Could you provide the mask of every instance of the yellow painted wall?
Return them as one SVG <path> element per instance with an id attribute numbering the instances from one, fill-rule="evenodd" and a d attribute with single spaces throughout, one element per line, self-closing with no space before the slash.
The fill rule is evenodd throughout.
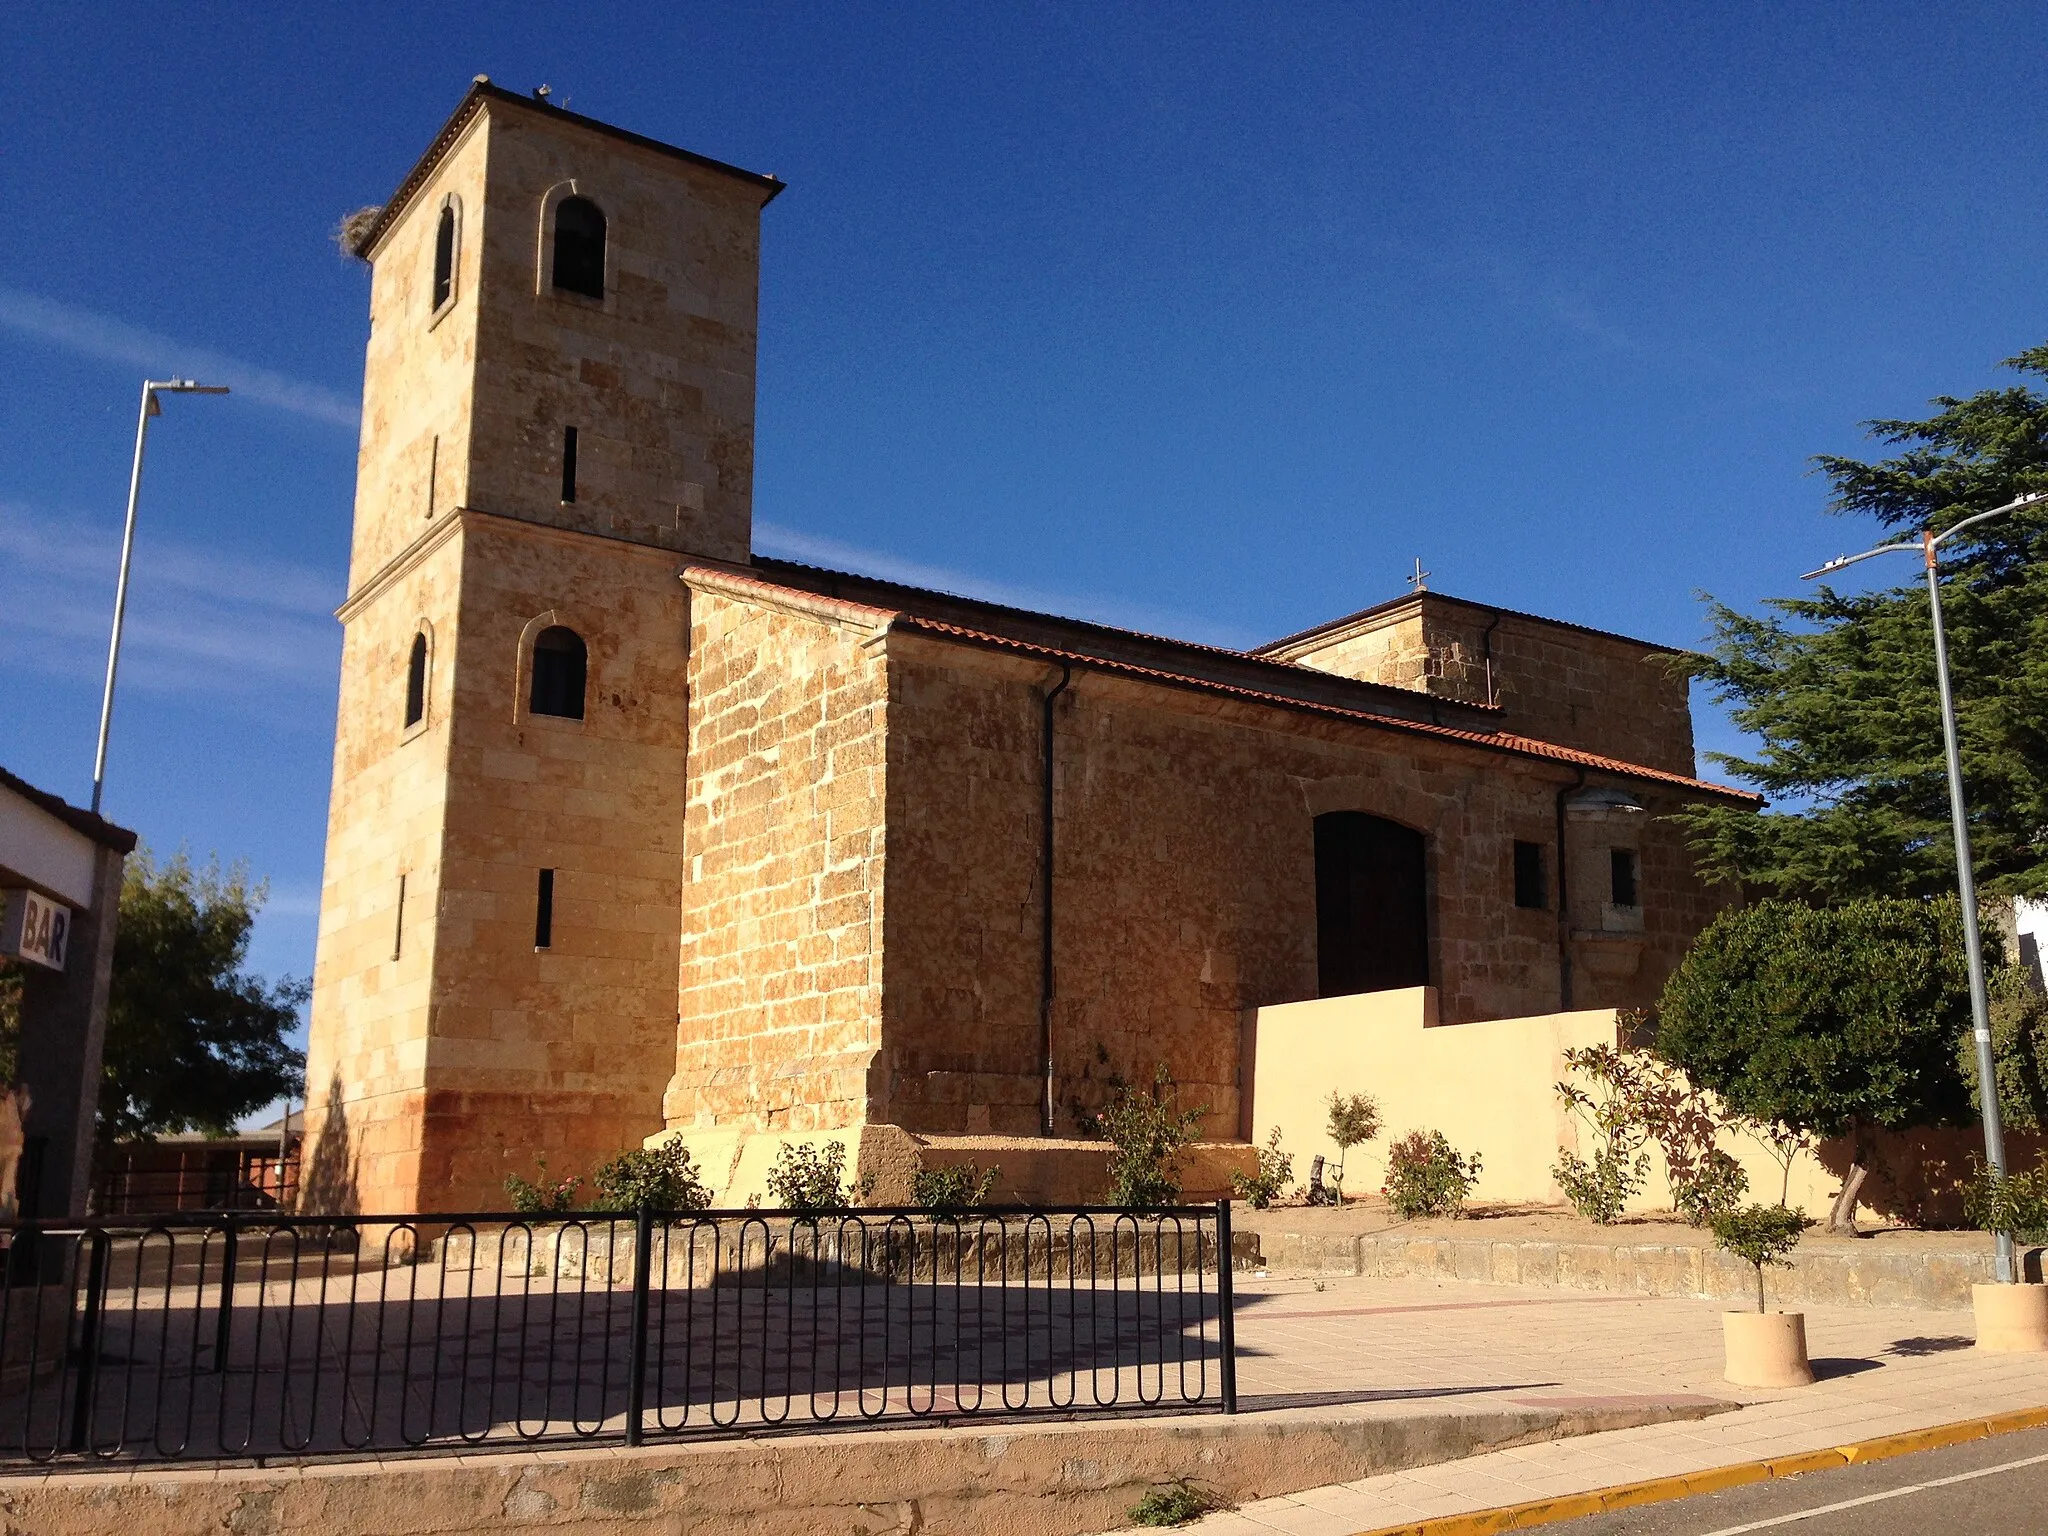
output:
<path id="1" fill-rule="evenodd" d="M 1551 1087 L 1563 1074 L 1565 1049 L 1616 1040 L 1616 1012 L 1597 1010 L 1435 1027 L 1436 989 L 1415 988 L 1285 1004 L 1253 1010 L 1249 1045 L 1253 1138 L 1262 1144 L 1275 1124 L 1283 1130 L 1282 1149 L 1294 1155 L 1296 1179 L 1305 1179 L 1315 1155 L 1339 1159 L 1326 1129 L 1330 1093 L 1370 1092 L 1380 1103 L 1384 1128 L 1378 1139 L 1352 1151 L 1344 1186 L 1354 1195 L 1377 1193 L 1384 1174 L 1386 1147 L 1412 1129 L 1441 1130 L 1461 1153 L 1482 1155 L 1482 1179 L 1472 1198 L 1487 1201 L 1541 1201 L 1559 1198 L 1549 1175 L 1560 1149 L 1577 1145 Z"/>
<path id="2" fill-rule="evenodd" d="M 1261 1144 L 1277 1124 L 1298 1181 L 1305 1181 L 1315 1155 L 1338 1159 L 1326 1129 L 1330 1093 L 1370 1092 L 1381 1105 L 1383 1130 L 1374 1141 L 1353 1150 L 1343 1185 L 1353 1197 L 1377 1193 L 1383 1180 L 1388 1146 L 1412 1129 L 1441 1130 L 1460 1153 L 1481 1155 L 1482 1177 L 1471 1199 L 1478 1202 L 1559 1203 L 1563 1198 L 1550 1173 L 1562 1150 L 1592 1156 L 1582 1125 L 1559 1102 L 1554 1085 L 1565 1076 L 1565 1049 L 1618 1042 L 1616 1011 L 1596 1010 L 1438 1026 L 1435 989 L 1417 988 L 1293 1003 L 1252 1010 L 1247 1020 L 1247 1074 L 1252 1085 L 1252 1137 Z M 1953 1181 L 1967 1174 L 1974 1132 L 1931 1130 L 1878 1137 L 1878 1166 L 1859 1203 L 1860 1219 L 1954 1217 Z M 1791 1206 L 1824 1219 L 1838 1191 L 1848 1148 L 1830 1142 L 1795 1158 L 1789 1179 L 1759 1138 L 1731 1129 L 1719 1141 L 1749 1174 L 1749 1199 L 1775 1203 L 1784 1188 Z M 1668 1210 L 1673 1203 L 1662 1160 L 1651 1146 L 1651 1174 L 1631 1210 Z"/>

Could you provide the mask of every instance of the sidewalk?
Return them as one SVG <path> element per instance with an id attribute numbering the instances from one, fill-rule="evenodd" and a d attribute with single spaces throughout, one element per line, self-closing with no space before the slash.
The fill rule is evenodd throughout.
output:
<path id="1" fill-rule="evenodd" d="M 2048 1403 L 2048 1355 L 1982 1355 L 1973 1349 L 1967 1313 L 1850 1306 L 1806 1307 L 1809 1348 L 1820 1379 L 1813 1387 L 1785 1393 L 1736 1388 L 1721 1380 L 1721 1303 L 1458 1282 L 1353 1278 L 1245 1280 L 1239 1286 L 1240 1395 L 1246 1412 L 1307 1401 L 1352 1402 L 1372 1414 L 1430 1409 L 1721 1399 L 1742 1406 L 1712 1417 L 1542 1443 L 1262 1500 L 1188 1526 L 1206 1536 L 1346 1536 L 1413 1521 L 1787 1454 Z"/>

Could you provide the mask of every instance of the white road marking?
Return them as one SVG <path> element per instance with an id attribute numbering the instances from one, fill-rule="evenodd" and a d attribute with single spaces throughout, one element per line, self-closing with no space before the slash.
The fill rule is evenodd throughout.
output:
<path id="1" fill-rule="evenodd" d="M 1944 1487 L 2007 1471 L 2048 1463 L 2048 1454 L 2043 1454 L 1825 1505 L 1771 1518 L 1723 1528 L 1704 1536 L 1736 1536 L 1792 1523 L 1817 1516 L 1851 1509 L 1915 1493 Z"/>

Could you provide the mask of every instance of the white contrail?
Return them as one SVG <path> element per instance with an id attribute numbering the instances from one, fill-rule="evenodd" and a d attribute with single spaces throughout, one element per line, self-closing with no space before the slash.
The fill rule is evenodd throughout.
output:
<path id="1" fill-rule="evenodd" d="M 355 431 L 360 421 L 360 403 L 340 393 L 94 313 L 0 284 L 0 325 L 56 344 L 83 355 L 123 363 L 161 374 L 176 370 L 211 383 L 226 383 L 242 398 Z"/>

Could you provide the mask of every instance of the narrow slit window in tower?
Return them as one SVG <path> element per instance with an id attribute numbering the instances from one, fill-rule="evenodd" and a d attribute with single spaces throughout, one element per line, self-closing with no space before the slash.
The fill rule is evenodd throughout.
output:
<path id="1" fill-rule="evenodd" d="M 448 302 L 452 292 L 456 226 L 455 212 L 452 206 L 444 206 L 441 210 L 435 238 L 432 295 L 432 308 L 437 311 Z"/>
<path id="2" fill-rule="evenodd" d="M 403 924 L 407 876 L 402 872 L 399 879 L 394 926 L 394 940 L 391 958 L 395 962 L 401 958 L 402 948 Z"/>
<path id="3" fill-rule="evenodd" d="M 1516 840 L 1514 844 L 1514 886 L 1516 907 L 1530 909 L 1545 909 L 1548 905 L 1548 886 L 1544 869 L 1543 844 Z"/>
<path id="4" fill-rule="evenodd" d="M 406 728 L 418 724 L 424 716 L 428 651 L 425 633 L 416 633 L 410 652 L 407 670 L 404 722 Z"/>
<path id="5" fill-rule="evenodd" d="M 538 878 L 534 946 L 536 950 L 551 948 L 554 886 L 555 871 L 549 868 L 539 869 Z"/>
<path id="6" fill-rule="evenodd" d="M 561 464 L 561 503 L 573 504 L 577 498 L 577 472 L 578 428 L 568 425 L 564 428 Z"/>

